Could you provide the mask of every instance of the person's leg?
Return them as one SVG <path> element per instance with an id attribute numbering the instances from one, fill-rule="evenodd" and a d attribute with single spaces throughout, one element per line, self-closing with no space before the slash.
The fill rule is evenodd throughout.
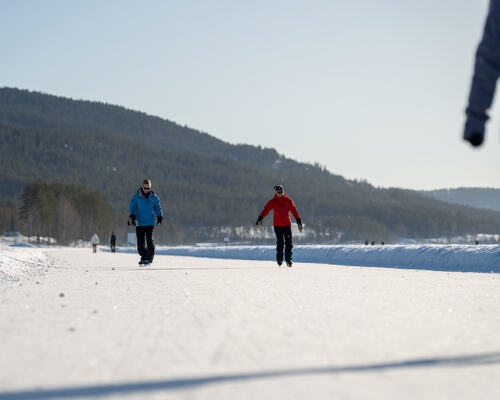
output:
<path id="1" fill-rule="evenodd" d="M 291 226 L 287 226 L 289 227 L 285 227 L 284 231 L 285 245 L 285 260 L 287 264 L 291 264 L 292 262 L 292 250 L 293 246 L 292 239 L 292 235 Z"/>
<path id="2" fill-rule="evenodd" d="M 274 227 L 275 234 L 277 239 L 276 254 L 276 260 L 279 265 L 281 265 L 283 261 L 283 259 L 284 237 L 282 227 Z"/>
<path id="3" fill-rule="evenodd" d="M 153 235 L 154 231 L 154 226 L 148 226 L 146 230 L 147 253 L 147 259 L 151 262 L 153 261 L 155 250 L 154 239 Z"/>
<path id="4" fill-rule="evenodd" d="M 93 253 L 97 253 L 96 252 L 97 245 L 93 245 Z"/>
<path id="5" fill-rule="evenodd" d="M 145 241 L 145 227 L 141 226 L 137 226 L 136 228 L 137 248 L 138 252 L 141 257 L 141 261 L 147 259 L 147 253 Z"/>

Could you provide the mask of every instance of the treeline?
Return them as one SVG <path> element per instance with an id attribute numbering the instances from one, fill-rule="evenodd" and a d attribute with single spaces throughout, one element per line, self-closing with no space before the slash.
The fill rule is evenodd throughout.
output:
<path id="1" fill-rule="evenodd" d="M 58 183 L 48 183 L 38 180 L 25 186 L 22 196 L 22 204 L 19 210 L 19 219 L 23 222 L 24 234 L 29 237 L 36 237 L 39 242 L 41 237 L 50 237 L 56 239 L 59 244 L 69 244 L 78 240 L 89 240 L 93 233 L 97 233 L 102 238 L 108 238 L 113 228 L 113 214 L 110 204 L 96 191 L 89 190 L 82 186 L 69 185 Z"/>

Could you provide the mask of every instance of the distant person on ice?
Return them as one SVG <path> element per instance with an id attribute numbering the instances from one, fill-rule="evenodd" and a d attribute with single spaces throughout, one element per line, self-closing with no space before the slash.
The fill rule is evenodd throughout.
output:
<path id="1" fill-rule="evenodd" d="M 110 248 L 113 253 L 116 251 L 116 236 L 113 231 L 111 234 L 110 241 Z"/>
<path id="2" fill-rule="evenodd" d="M 156 224 L 161 224 L 163 220 L 163 214 L 159 198 L 151 189 L 151 181 L 148 179 L 144 179 L 141 186 L 132 198 L 130 202 L 128 224 L 136 226 L 137 247 L 139 255 L 141 256 L 140 265 L 146 265 L 152 263 L 154 256 L 155 248 L 153 234 L 156 219 Z"/>
<path id="3" fill-rule="evenodd" d="M 466 121 L 464 131 L 464 140 L 468 141 L 474 146 L 480 146 L 483 142 L 485 134 L 485 124 L 489 117 L 486 112 L 490 107 L 492 103 L 495 91 L 497 80 L 500 74 L 500 0 L 491 0 L 482 38 L 477 50 L 476 55 L 474 72 L 466 112 Z"/>
<path id="4" fill-rule="evenodd" d="M 264 219 L 271 210 L 273 210 L 273 224 L 277 240 L 276 255 L 276 260 L 279 266 L 283 263 L 283 247 L 285 247 L 285 260 L 288 267 L 292 267 L 292 250 L 293 246 L 292 242 L 291 221 L 289 213 L 291 212 L 296 220 L 300 233 L 303 228 L 300 216 L 291 198 L 287 197 L 284 193 L 284 189 L 282 185 L 277 185 L 274 187 L 275 191 L 275 195 L 265 206 L 258 218 L 256 224 L 257 226 L 262 225 Z"/>
<path id="5" fill-rule="evenodd" d="M 99 243 L 99 238 L 97 234 L 95 232 L 91 239 L 92 249 L 93 249 L 93 253 L 96 253 L 97 247 L 97 246 Z"/>

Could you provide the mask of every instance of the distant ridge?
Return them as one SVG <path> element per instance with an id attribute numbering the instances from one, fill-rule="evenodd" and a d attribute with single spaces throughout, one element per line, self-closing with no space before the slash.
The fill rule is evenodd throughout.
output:
<path id="1" fill-rule="evenodd" d="M 296 237 L 308 242 L 389 241 L 400 237 L 423 238 L 500 232 L 500 213 L 447 203 L 410 190 L 377 188 L 364 181 L 352 181 L 331 173 L 321 166 L 297 162 L 270 148 L 229 144 L 210 135 L 161 118 L 103 103 L 71 99 L 11 88 L 0 88 L 0 201 L 19 203 L 24 185 L 36 179 L 84 185 L 97 190 L 111 202 L 117 215 L 116 231 L 125 231 L 124 221 L 128 211 L 128 202 L 143 177 L 150 177 L 167 213 L 165 228 L 158 233 L 158 239 L 170 243 L 186 243 L 200 241 L 220 241 L 227 236 L 234 240 L 264 240 L 271 236 L 255 230 L 254 222 L 262 207 L 273 194 L 272 187 L 277 183 L 284 184 L 286 191 L 296 203 L 306 227 L 304 235 Z M 265 225 L 269 234 L 271 218 L 267 218 Z"/>
<path id="2" fill-rule="evenodd" d="M 475 187 L 471 188 L 466 188 L 444 189 L 428 191 L 422 191 L 421 193 L 439 200 L 445 201 L 450 203 L 498 211 L 500 211 L 500 189 L 490 188 L 484 188 Z"/>

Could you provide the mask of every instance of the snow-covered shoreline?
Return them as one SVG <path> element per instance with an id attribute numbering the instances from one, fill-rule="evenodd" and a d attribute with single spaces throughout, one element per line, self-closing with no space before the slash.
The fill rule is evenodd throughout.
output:
<path id="1" fill-rule="evenodd" d="M 2 239 L 0 242 L 0 284 L 11 284 L 19 281 L 23 279 L 33 278 L 45 273 L 50 265 L 50 262 L 43 253 L 44 248 L 35 246 L 22 242 L 16 242 Z"/>
<path id="2" fill-rule="evenodd" d="M 500 246 L 494 245 L 384 245 L 372 246 L 350 245 L 300 245 L 294 247 L 293 252 L 294 262 L 317 263 L 337 265 L 382 267 L 462 272 L 500 273 Z M 156 254 L 168 255 L 228 259 L 255 260 L 274 260 L 275 246 L 180 246 L 176 247 L 158 246 L 156 250 Z M 136 253 L 136 248 L 118 248 L 119 252 Z"/>

